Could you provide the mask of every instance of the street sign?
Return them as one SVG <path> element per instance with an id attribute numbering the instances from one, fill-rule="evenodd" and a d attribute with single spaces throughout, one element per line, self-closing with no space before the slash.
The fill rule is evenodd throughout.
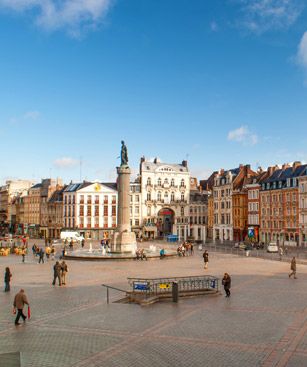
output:
<path id="1" fill-rule="evenodd" d="M 169 289 L 170 287 L 170 283 L 161 283 L 160 285 L 159 283 L 159 288 L 162 289 Z"/>
<path id="2" fill-rule="evenodd" d="M 149 290 L 149 288 L 148 283 L 134 283 L 133 288 L 134 286 L 134 290 Z"/>

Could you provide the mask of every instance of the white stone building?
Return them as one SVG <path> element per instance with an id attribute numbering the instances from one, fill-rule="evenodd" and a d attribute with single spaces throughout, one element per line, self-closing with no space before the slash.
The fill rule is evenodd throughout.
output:
<path id="1" fill-rule="evenodd" d="M 116 184 L 98 183 L 82 182 L 84 183 L 72 183 L 63 191 L 63 228 L 69 230 L 78 230 L 86 238 L 99 239 L 106 238 L 110 238 L 117 224 L 117 193 Z"/>
<path id="2" fill-rule="evenodd" d="M 187 239 L 189 235 L 189 214 L 190 174 L 186 160 L 179 164 L 170 164 L 160 162 L 157 158 L 152 162 L 146 160 L 143 156 L 140 163 L 141 195 L 143 226 L 143 236 L 152 238 L 157 237 L 162 237 L 169 234 L 176 234 L 181 239 Z"/>

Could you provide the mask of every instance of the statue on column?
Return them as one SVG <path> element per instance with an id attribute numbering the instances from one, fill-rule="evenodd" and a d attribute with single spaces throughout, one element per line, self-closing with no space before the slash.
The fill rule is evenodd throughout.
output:
<path id="1" fill-rule="evenodd" d="M 121 160 L 121 166 L 127 166 L 128 164 L 128 153 L 127 148 L 124 142 L 125 141 L 121 141 L 122 146 L 121 149 L 121 156 L 120 154 Z"/>

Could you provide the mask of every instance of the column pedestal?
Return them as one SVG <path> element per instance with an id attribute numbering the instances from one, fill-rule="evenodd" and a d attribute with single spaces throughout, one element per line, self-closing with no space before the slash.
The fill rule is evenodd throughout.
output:
<path id="1" fill-rule="evenodd" d="M 114 234 L 111 247 L 113 252 L 118 253 L 135 253 L 137 246 L 135 233 L 131 232 L 130 217 L 130 177 L 131 171 L 128 166 L 121 166 L 117 167 L 118 179 L 118 193 L 117 222 L 117 227 Z"/>

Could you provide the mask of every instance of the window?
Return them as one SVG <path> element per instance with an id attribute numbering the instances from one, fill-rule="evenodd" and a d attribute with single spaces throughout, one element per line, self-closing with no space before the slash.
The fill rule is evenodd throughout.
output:
<path id="1" fill-rule="evenodd" d="M 99 195 L 95 195 L 95 204 L 99 204 Z"/>
<path id="2" fill-rule="evenodd" d="M 88 195 L 87 198 L 87 203 L 90 204 L 92 203 L 92 199 L 91 195 Z"/>
<path id="3" fill-rule="evenodd" d="M 151 193 L 149 192 L 147 192 L 147 201 L 151 201 Z"/>
<path id="4" fill-rule="evenodd" d="M 164 185 L 168 185 L 169 183 L 167 178 L 165 178 L 164 183 Z"/>
<path id="5" fill-rule="evenodd" d="M 171 186 L 174 187 L 175 185 L 175 183 L 174 179 L 171 179 Z"/>
<path id="6" fill-rule="evenodd" d="M 134 211 L 136 215 L 139 215 L 139 206 L 135 206 L 135 210 Z"/>
<path id="7" fill-rule="evenodd" d="M 181 216 L 184 216 L 184 207 L 181 207 Z"/>
<path id="8" fill-rule="evenodd" d="M 157 200 L 160 201 L 161 201 L 161 194 L 160 190 L 157 194 Z"/>
<path id="9" fill-rule="evenodd" d="M 108 204 L 108 195 L 104 195 L 104 204 Z"/>
<path id="10" fill-rule="evenodd" d="M 112 204 L 116 204 L 116 195 L 112 195 Z"/>
<path id="11" fill-rule="evenodd" d="M 147 181 L 147 185 L 150 186 L 151 186 L 151 178 L 148 178 Z"/>
<path id="12" fill-rule="evenodd" d="M 162 184 L 161 178 L 158 178 L 157 184 L 159 185 L 157 186 L 161 186 Z"/>
<path id="13" fill-rule="evenodd" d="M 135 226 L 139 226 L 139 219 L 135 219 Z"/>
<path id="14" fill-rule="evenodd" d="M 173 191 L 171 194 L 171 201 L 174 202 L 175 200 L 175 194 Z"/>
<path id="15" fill-rule="evenodd" d="M 185 182 L 183 178 L 181 181 L 181 182 L 180 186 L 183 187 L 185 187 Z"/>
<path id="16" fill-rule="evenodd" d="M 112 208 L 112 216 L 116 216 L 116 206 L 113 205 Z"/>
<path id="17" fill-rule="evenodd" d="M 135 195 L 135 202 L 139 203 L 140 199 L 139 201 L 139 195 Z"/>
<path id="18" fill-rule="evenodd" d="M 181 195 L 181 201 L 184 201 L 185 199 L 185 194 L 183 192 Z"/>
<path id="19" fill-rule="evenodd" d="M 104 207 L 104 216 L 106 216 L 107 218 L 108 214 L 108 207 L 106 204 Z"/>

